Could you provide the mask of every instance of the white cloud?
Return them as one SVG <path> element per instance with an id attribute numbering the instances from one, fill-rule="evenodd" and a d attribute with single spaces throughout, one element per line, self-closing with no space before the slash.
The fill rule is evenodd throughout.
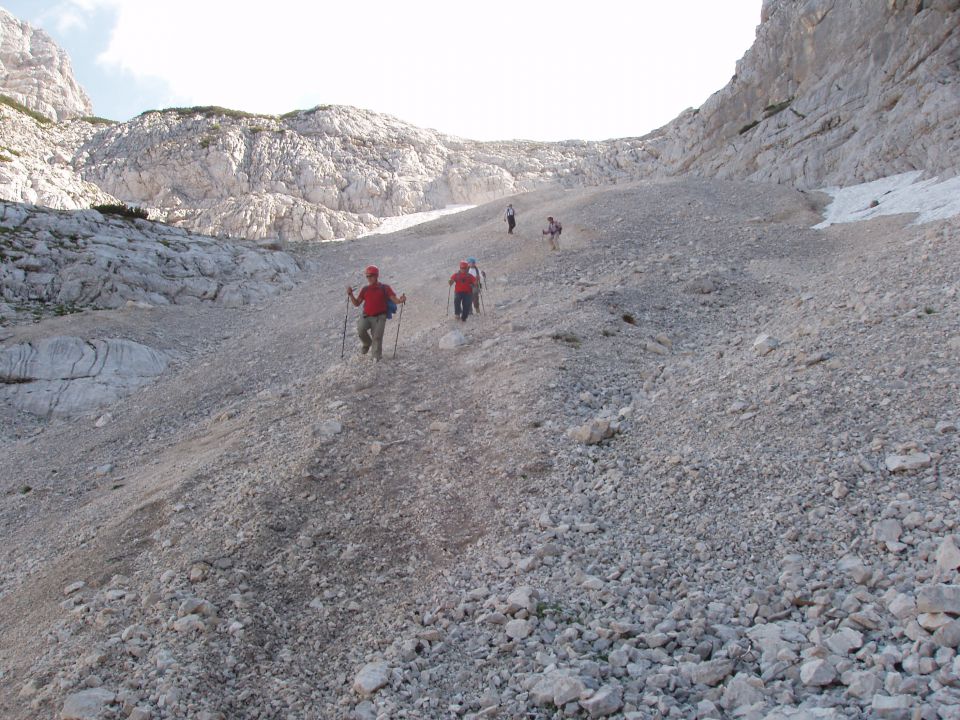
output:
<path id="1" fill-rule="evenodd" d="M 138 78 L 164 81 L 170 87 L 170 102 L 181 105 L 220 105 L 255 112 L 278 113 L 325 103 L 350 104 L 392 114 L 411 123 L 477 139 L 531 138 L 556 140 L 571 137 L 594 139 L 641 134 L 700 103 L 730 80 L 735 62 L 752 42 L 761 0 L 689 0 L 685 3 L 596 1 L 586 4 L 564 0 L 489 1 L 474 3 L 427 0 L 359 0 L 310 4 L 295 0 L 279 0 L 253 5 L 213 0 L 167 0 L 161 3 L 138 0 L 72 0 L 80 10 L 112 8 L 117 21 L 100 63 Z"/>

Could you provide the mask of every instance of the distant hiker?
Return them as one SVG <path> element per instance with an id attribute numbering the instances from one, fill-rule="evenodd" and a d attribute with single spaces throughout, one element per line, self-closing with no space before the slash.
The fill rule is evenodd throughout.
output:
<path id="1" fill-rule="evenodd" d="M 448 285 L 454 285 L 454 305 L 455 315 L 465 322 L 470 313 L 473 296 L 473 289 L 477 282 L 477 278 L 469 272 L 469 264 L 466 260 L 459 262 L 459 270 L 451 276 Z"/>
<path id="2" fill-rule="evenodd" d="M 480 301 L 480 296 L 486 276 L 485 273 L 478 268 L 476 258 L 470 257 L 467 259 L 468 267 L 468 272 L 475 278 L 476 282 L 472 290 L 472 300 L 474 312 L 479 313 L 481 308 Z"/>
<path id="3" fill-rule="evenodd" d="M 406 300 L 405 294 L 398 297 L 390 286 L 379 283 L 379 269 L 373 265 L 369 265 L 364 272 L 367 282 L 366 286 L 360 289 L 358 295 L 354 296 L 353 287 L 346 287 L 349 301 L 356 307 L 363 303 L 363 312 L 357 323 L 358 336 L 361 342 L 361 353 L 367 354 L 372 345 L 374 360 L 379 361 L 382 355 L 382 343 L 388 311 L 388 299 L 397 304 L 403 304 Z"/>
<path id="4" fill-rule="evenodd" d="M 515 211 L 512 204 L 508 204 L 505 213 L 505 220 L 508 225 L 508 234 L 512 234 L 514 229 L 516 225 L 515 215 Z"/>
<path id="5" fill-rule="evenodd" d="M 547 235 L 551 250 L 555 251 L 559 250 L 559 237 L 562 232 L 562 224 L 551 216 L 547 218 L 548 224 L 547 229 L 543 230 L 542 234 Z"/>

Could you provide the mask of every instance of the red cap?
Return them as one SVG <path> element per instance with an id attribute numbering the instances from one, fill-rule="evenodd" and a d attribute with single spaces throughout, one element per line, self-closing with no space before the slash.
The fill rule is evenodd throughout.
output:
<path id="1" fill-rule="evenodd" d="M 372 275 L 379 276 L 379 271 L 378 267 L 374 265 L 370 265 L 365 268 L 365 275 Z"/>
<path id="2" fill-rule="evenodd" d="M 467 269 L 469 266 L 468 262 L 461 260 L 459 264 L 460 269 Z"/>

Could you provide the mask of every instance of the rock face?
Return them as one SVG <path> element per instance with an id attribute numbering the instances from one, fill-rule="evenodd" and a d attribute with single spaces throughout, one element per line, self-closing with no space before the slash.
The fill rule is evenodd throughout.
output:
<path id="1" fill-rule="evenodd" d="M 754 44 L 741 60 L 733 80 L 697 110 L 688 110 L 668 125 L 644 137 L 602 142 L 474 142 L 415 127 L 388 116 L 348 107 L 324 106 L 275 118 L 209 107 L 146 113 L 125 124 L 99 125 L 78 121 L 50 130 L 5 109 L 1 128 L 3 144 L 18 153 L 0 166 L 0 198 L 63 208 L 80 207 L 109 197 L 152 209 L 154 216 L 201 233 L 311 241 L 355 236 L 377 225 L 382 218 L 458 204 L 474 204 L 551 185 L 589 186 L 686 173 L 787 183 L 809 188 L 860 182 L 908 170 L 955 175 L 960 151 L 960 78 L 956 65 L 960 11 L 955 0 L 918 3 L 893 0 L 883 3 L 767 0 Z M 60 55 L 37 41 L 27 64 L 48 73 L 65 66 Z M 7 16 L 4 26 L 4 49 L 15 26 L 18 38 L 42 36 Z M 27 101 L 15 74 L 0 84 L 7 93 Z M 78 114 L 59 110 L 58 118 Z"/>
<path id="2" fill-rule="evenodd" d="M 477 143 L 421 129 L 384 115 L 354 108 L 326 106 L 282 117 L 252 116 L 210 108 L 151 112 L 93 135 L 77 154 L 74 164 L 83 178 L 126 202 L 151 208 L 157 216 L 203 233 L 313 241 L 353 236 L 378 225 L 378 218 L 441 208 L 453 204 L 476 204 L 551 184 L 596 185 L 637 178 L 641 166 L 640 141 L 553 143 Z"/>
<path id="3" fill-rule="evenodd" d="M 347 107 L 324 106 L 275 118 L 208 107 L 147 113 L 127 123 L 108 125 L 74 122 L 67 128 L 45 129 L 5 109 L 2 128 L 4 145 L 17 153 L 0 167 L 0 190 L 5 199 L 69 208 L 113 198 L 152 209 L 154 216 L 202 233 L 312 241 L 355 236 L 377 225 L 380 218 L 459 204 L 474 204 L 551 185 L 595 185 L 684 173 L 788 183 L 804 188 L 855 183 L 909 170 L 955 174 L 960 148 L 960 75 L 955 64 L 960 38 L 952 30 L 960 21 L 957 1 L 836 4 L 829 0 L 801 3 L 767 0 L 754 44 L 741 60 L 733 80 L 697 110 L 688 110 L 668 125 L 644 137 L 604 142 L 533 143 L 525 142 L 478 143 L 411 126 L 388 116 Z M 2 14 L 5 92 L 60 119 L 89 111 L 89 104 L 71 77 L 65 56 L 46 35 Z M 16 60 L 35 74 L 9 71 Z M 56 106 L 47 94 L 70 99 Z M 44 88 L 31 95 L 24 88 Z"/>
<path id="4" fill-rule="evenodd" d="M 167 358 L 161 353 L 129 340 L 113 339 L 86 341 L 80 338 L 60 336 L 44 339 L 32 344 L 22 344 L 0 351 L 0 384 L 4 385 L 3 398 L 19 409 L 44 417 L 73 415 L 104 406 L 153 380 L 163 372 L 167 365 Z"/>
<path id="5" fill-rule="evenodd" d="M 708 176 L 789 183 L 804 188 L 853 184 L 913 169 L 955 175 L 960 154 L 960 72 L 958 68 L 960 5 L 954 0 L 911 2 L 904 0 L 837 2 L 830 0 L 765 0 L 754 46 L 739 61 L 734 79 L 697 110 L 688 110 L 662 129 L 643 138 L 645 150 L 659 158 L 667 173 L 689 171 Z"/>
<path id="6" fill-rule="evenodd" d="M 38 313 L 63 314 L 86 308 L 99 309 L 116 308 L 131 302 L 149 306 L 210 302 L 236 308 L 292 288 L 302 265 L 288 253 L 263 250 L 191 234 L 186 231 L 148 221 L 101 215 L 98 211 L 67 213 L 0 202 L 0 316 L 8 321 Z"/>
<path id="7" fill-rule="evenodd" d="M 17 19 L 4 9 L 0 8 L 0 87 L 3 93 L 30 109 L 48 118 L 59 121 L 92 114 L 92 105 L 87 95 L 75 80 L 69 58 L 47 33 Z"/>

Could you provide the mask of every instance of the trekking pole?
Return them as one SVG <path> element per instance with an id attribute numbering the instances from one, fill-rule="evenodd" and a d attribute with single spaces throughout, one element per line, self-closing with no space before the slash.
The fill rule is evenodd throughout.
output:
<path id="1" fill-rule="evenodd" d="M 445 313 L 445 315 L 449 315 L 449 311 L 450 297 L 452 286 L 448 286 L 448 294 L 447 307 Z"/>
<path id="2" fill-rule="evenodd" d="M 347 324 L 349 313 L 350 299 L 348 295 L 347 300 L 347 309 L 345 315 L 343 330 L 342 342 L 341 355 L 341 359 L 343 359 L 345 350 L 345 340 Z"/>
<path id="3" fill-rule="evenodd" d="M 395 346 L 393 356 L 395 360 L 396 356 L 398 342 L 400 329 L 400 325 L 402 320 L 403 309 L 406 303 L 400 303 L 400 310 L 398 318 L 397 331 L 395 341 Z"/>

